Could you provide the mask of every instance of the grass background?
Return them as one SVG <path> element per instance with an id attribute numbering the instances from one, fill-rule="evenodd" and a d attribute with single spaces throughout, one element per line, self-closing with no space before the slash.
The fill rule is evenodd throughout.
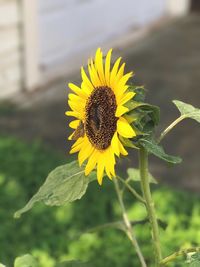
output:
<path id="1" fill-rule="evenodd" d="M 97 225 L 120 219 L 120 211 L 112 183 L 107 179 L 101 188 L 96 182 L 91 183 L 86 194 L 82 199 L 64 207 L 49 207 L 39 204 L 17 221 L 13 217 L 14 212 L 23 206 L 37 190 L 51 170 L 57 166 L 67 162 L 65 158 L 53 150 L 45 147 L 39 142 L 27 143 L 8 136 L 0 136 L 0 262 L 11 267 L 15 257 L 29 253 L 38 258 L 41 267 L 53 267 L 55 262 L 76 259 L 91 262 L 93 267 L 120 267 L 139 266 L 135 253 L 125 235 L 116 229 L 109 229 L 93 233 L 86 233 L 86 230 Z M 200 213 L 199 196 L 191 193 L 178 191 L 167 187 L 159 186 L 158 190 L 154 191 L 153 196 L 156 203 L 159 218 L 168 223 L 167 230 L 161 230 L 162 249 L 165 256 L 182 247 L 197 246 L 200 242 Z M 152 267 L 152 253 L 150 237 L 150 231 L 148 225 L 139 225 L 134 228 L 148 264 Z M 146 217 L 145 211 L 141 204 L 134 201 L 131 196 L 127 193 L 125 200 L 129 215 L 131 219 L 142 219 Z M 171 266 L 188 266 L 181 261 Z"/>

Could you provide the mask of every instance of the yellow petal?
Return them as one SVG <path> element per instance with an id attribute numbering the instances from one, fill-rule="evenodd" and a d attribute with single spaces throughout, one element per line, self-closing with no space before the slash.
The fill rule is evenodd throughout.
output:
<path id="1" fill-rule="evenodd" d="M 133 76 L 133 72 L 132 72 L 125 74 L 117 83 L 115 86 L 115 93 L 117 101 L 117 105 L 120 102 L 123 97 L 125 92 L 125 91 L 130 87 L 126 84 L 129 79 Z"/>
<path id="2" fill-rule="evenodd" d="M 91 155 L 94 149 L 94 148 L 89 141 L 87 137 L 85 137 L 85 139 L 81 149 L 78 155 L 78 159 L 80 166 L 81 166 L 86 159 Z"/>
<path id="3" fill-rule="evenodd" d="M 88 68 L 90 76 L 90 77 L 95 88 L 96 87 L 97 87 L 101 85 L 101 82 L 98 76 L 96 69 L 95 69 L 93 61 L 91 59 L 90 64 L 89 66 L 88 64 Z"/>
<path id="4" fill-rule="evenodd" d="M 112 174 L 111 174 L 109 166 L 107 162 L 105 164 L 105 171 L 109 179 L 112 180 Z"/>
<path id="5" fill-rule="evenodd" d="M 72 133 L 68 138 L 68 140 L 72 140 L 73 134 L 75 133 Z"/>
<path id="6" fill-rule="evenodd" d="M 120 117 L 117 122 L 117 130 L 120 135 L 126 138 L 131 138 L 135 136 L 136 136 L 136 134 L 132 127 L 129 124 L 125 118 L 121 117 Z"/>
<path id="7" fill-rule="evenodd" d="M 124 94 L 119 103 L 119 105 L 124 105 L 126 103 L 135 96 L 135 93 L 133 92 L 127 92 L 129 93 Z"/>
<path id="8" fill-rule="evenodd" d="M 130 110 L 126 107 L 122 106 L 118 106 L 116 111 L 115 116 L 118 117 L 122 116 L 124 114 Z"/>
<path id="9" fill-rule="evenodd" d="M 124 73 L 125 63 L 123 63 L 119 69 L 119 70 L 116 75 L 112 85 L 113 87 L 114 89 L 115 87 L 118 83 L 121 78 L 123 77 Z"/>
<path id="10" fill-rule="evenodd" d="M 83 119 L 83 114 L 78 113 L 80 112 L 70 111 L 68 111 L 64 113 L 68 116 L 70 116 L 75 117 L 81 120 Z"/>
<path id="11" fill-rule="evenodd" d="M 69 154 L 75 153 L 79 151 L 80 151 L 80 150 L 82 147 L 84 143 L 84 139 L 85 138 L 81 137 L 80 138 L 79 137 L 77 141 L 76 139 L 76 141 L 73 145 L 69 153 L 71 153 Z M 70 136 L 73 136 L 74 132 L 73 134 Z"/>
<path id="12" fill-rule="evenodd" d="M 81 84 L 82 91 L 84 91 L 88 96 L 88 98 L 91 93 L 91 90 L 85 82 L 83 81 Z"/>
<path id="13" fill-rule="evenodd" d="M 133 72 L 131 72 L 126 74 L 119 80 L 120 81 L 116 84 L 115 89 L 116 87 L 115 91 L 120 91 L 120 93 L 124 93 L 125 92 L 121 89 L 126 88 L 124 87 L 129 79 L 133 76 Z"/>
<path id="14" fill-rule="evenodd" d="M 110 165 L 109 169 L 112 176 L 112 177 L 116 177 L 115 168 L 115 164 L 111 164 L 113 165 Z"/>
<path id="15" fill-rule="evenodd" d="M 111 59 L 112 49 L 110 49 L 107 54 L 105 62 L 105 75 L 106 83 L 109 87 L 110 85 L 110 65 Z"/>
<path id="16" fill-rule="evenodd" d="M 115 159 L 114 154 L 111 148 L 112 147 L 109 147 L 106 152 L 104 158 L 105 156 L 105 169 L 106 173 L 111 180 L 112 178 L 112 176 L 116 176 L 115 173 L 114 167 L 115 165 Z"/>
<path id="17" fill-rule="evenodd" d="M 84 109 L 85 105 L 84 107 L 83 103 L 79 102 L 81 103 L 73 101 L 69 100 L 68 99 L 68 104 L 72 110 L 78 113 L 83 114 L 84 113 Z"/>
<path id="18" fill-rule="evenodd" d="M 125 63 L 123 63 L 120 68 L 118 72 L 116 77 L 116 81 L 120 80 L 122 78 L 124 74 Z"/>
<path id="19" fill-rule="evenodd" d="M 128 153 L 125 149 L 123 145 L 122 145 L 120 141 L 119 140 L 119 145 L 120 153 L 125 156 L 129 154 Z"/>
<path id="20" fill-rule="evenodd" d="M 112 180 L 112 176 L 109 169 L 109 167 L 106 163 L 105 167 L 105 171 L 109 179 Z"/>
<path id="21" fill-rule="evenodd" d="M 70 93 L 69 95 L 68 93 L 68 98 L 73 101 L 80 103 L 80 102 L 85 105 L 86 101 L 86 100 L 85 96 L 84 98 L 80 96 Z"/>
<path id="22" fill-rule="evenodd" d="M 111 70 L 110 81 L 110 85 L 113 90 L 114 90 L 114 85 L 116 84 L 114 84 L 116 77 L 116 76 L 119 66 L 121 60 L 121 56 L 120 58 L 118 58 L 113 67 L 112 72 Z"/>
<path id="23" fill-rule="evenodd" d="M 93 86 L 91 82 L 87 76 L 83 67 L 81 69 L 81 74 L 83 82 L 87 85 L 88 89 L 90 89 L 90 91 L 92 91 L 94 87 Z"/>
<path id="24" fill-rule="evenodd" d="M 73 120 L 75 121 L 71 121 L 69 124 L 69 127 L 73 129 L 75 129 L 79 126 L 80 122 L 80 120 Z"/>
<path id="25" fill-rule="evenodd" d="M 84 142 L 84 137 L 80 137 L 79 139 L 78 137 L 78 141 L 77 139 L 74 144 L 73 143 L 72 148 Z"/>
<path id="26" fill-rule="evenodd" d="M 90 155 L 89 159 L 85 168 L 85 174 L 86 176 L 90 174 L 90 173 L 96 166 L 96 164 L 98 160 L 98 151 L 96 150 L 95 149 L 91 155 Z"/>
<path id="27" fill-rule="evenodd" d="M 80 96 L 81 96 L 81 97 L 86 99 L 88 96 L 89 95 L 80 88 L 74 84 L 73 83 L 69 83 L 68 85 L 71 90 L 76 94 Z"/>
<path id="28" fill-rule="evenodd" d="M 120 90 L 118 88 L 117 90 L 115 85 L 115 94 L 117 104 L 118 106 L 120 102 L 123 97 L 125 92 L 129 87 L 128 85 L 123 85 L 125 86 L 122 86 Z"/>
<path id="29" fill-rule="evenodd" d="M 103 176 L 104 172 L 105 163 L 104 162 L 104 157 L 101 155 L 98 161 L 97 166 L 97 179 L 99 184 L 102 185 Z"/>
<path id="30" fill-rule="evenodd" d="M 100 48 L 98 48 L 96 52 L 95 61 L 95 67 L 99 76 L 100 80 L 103 86 L 104 84 L 105 86 L 105 80 L 103 66 L 103 55 Z"/>
<path id="31" fill-rule="evenodd" d="M 72 154 L 77 152 L 80 151 L 83 145 L 82 143 L 72 148 L 69 153 Z"/>
<path id="32" fill-rule="evenodd" d="M 111 175 L 115 177 L 116 176 L 115 171 L 115 162 L 116 164 L 115 160 L 115 156 L 112 152 L 110 158 L 111 159 L 110 164 L 111 162 L 110 167 L 110 169 Z"/>
<path id="33" fill-rule="evenodd" d="M 120 152 L 119 148 L 119 144 L 118 141 L 119 143 L 118 136 L 117 132 L 116 131 L 112 138 L 111 142 L 111 146 L 114 153 L 118 156 L 119 156 Z"/>

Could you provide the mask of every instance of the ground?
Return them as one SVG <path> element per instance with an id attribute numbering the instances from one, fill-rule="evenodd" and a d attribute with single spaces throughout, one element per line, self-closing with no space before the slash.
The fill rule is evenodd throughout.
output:
<path id="1" fill-rule="evenodd" d="M 161 106 L 161 123 L 158 130 L 158 134 L 163 129 L 178 116 L 178 112 L 172 103 L 172 99 L 178 99 L 200 108 L 200 71 L 200 16 L 196 15 L 190 15 L 190 16 L 176 20 L 171 21 L 158 29 L 152 29 L 147 36 L 134 43 L 129 42 L 121 47 L 116 49 L 116 54 L 122 55 L 126 62 L 129 70 L 134 70 L 135 74 L 135 83 L 140 84 L 144 84 L 147 89 L 147 102 Z M 7 106 L 1 108 L 0 113 L 0 125 L 1 133 L 15 135 L 28 141 L 35 139 L 40 139 L 50 146 L 54 147 L 67 155 L 69 148 L 69 144 L 67 140 L 68 132 L 68 120 L 64 114 L 66 109 L 67 97 L 67 82 L 79 82 L 79 72 L 62 79 L 58 80 L 39 91 L 27 94 L 20 95 L 15 102 L 19 103 L 18 107 L 7 108 Z M 168 166 L 164 163 L 152 157 L 150 168 L 153 173 L 156 177 L 160 177 L 161 183 L 166 183 L 189 190 L 200 192 L 200 185 L 199 180 L 200 166 L 199 162 L 200 156 L 200 127 L 196 122 L 188 120 L 181 123 L 166 139 L 163 143 L 169 153 L 180 155 L 183 159 L 183 163 L 174 167 Z M 121 163 L 120 168 L 131 165 L 130 159 Z M 135 152 L 131 152 L 131 158 L 136 163 L 136 159 Z"/>

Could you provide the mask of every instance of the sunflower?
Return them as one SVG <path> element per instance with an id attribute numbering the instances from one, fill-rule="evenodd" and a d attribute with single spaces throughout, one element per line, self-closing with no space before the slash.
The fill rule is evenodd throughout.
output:
<path id="1" fill-rule="evenodd" d="M 125 105 L 128 101 L 134 97 L 135 93 L 128 91 L 127 81 L 133 76 L 132 72 L 124 74 L 125 63 L 121 64 L 121 57 L 117 59 L 112 68 L 111 67 L 111 59 L 112 49 L 109 50 L 104 61 L 102 52 L 99 47 L 96 52 L 95 58 L 88 61 L 88 75 L 82 66 L 81 70 L 82 82 L 80 87 L 72 83 L 69 83 L 69 88 L 74 92 L 69 94 L 69 98 L 68 103 L 71 110 L 66 112 L 66 115 L 76 118 L 68 124 L 73 130 L 73 132 L 68 139 L 75 141 L 70 152 L 70 153 L 74 153 L 78 152 L 78 159 L 80 166 L 87 160 L 87 164 L 85 166 L 85 176 L 89 175 L 92 170 L 97 168 L 97 180 L 101 186 L 105 170 L 105 172 L 110 179 L 116 176 L 115 173 L 116 156 L 124 155 L 125 157 L 128 154 L 123 145 L 120 137 L 127 138 L 132 138 L 137 135 L 134 130 L 123 116 L 129 109 Z"/>

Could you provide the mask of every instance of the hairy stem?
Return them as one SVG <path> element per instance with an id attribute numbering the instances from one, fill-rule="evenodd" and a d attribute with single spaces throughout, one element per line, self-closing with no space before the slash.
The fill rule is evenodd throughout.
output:
<path id="1" fill-rule="evenodd" d="M 137 241 L 133 233 L 132 227 L 128 217 L 126 211 L 122 197 L 122 195 L 119 186 L 118 181 L 115 177 L 114 180 L 113 178 L 114 182 L 115 188 L 119 202 L 122 212 L 123 220 L 125 225 L 125 229 L 126 233 L 132 244 L 135 249 L 140 261 L 142 267 L 147 267 L 143 256 Z"/>
<path id="2" fill-rule="evenodd" d="M 177 257 L 182 256 L 184 256 L 188 254 L 189 253 L 196 252 L 200 252 L 200 247 L 196 247 L 198 248 L 190 248 L 181 250 L 176 252 L 160 261 L 160 265 L 163 266 L 167 265 L 170 262 L 175 261 Z"/>
<path id="3" fill-rule="evenodd" d="M 117 175 L 117 179 L 119 179 L 132 194 L 132 195 L 136 197 L 136 199 L 137 199 L 144 204 L 145 204 L 145 201 L 142 196 L 139 195 L 134 188 L 131 187 L 125 180 L 118 176 Z"/>
<path id="4" fill-rule="evenodd" d="M 178 123 L 184 119 L 185 119 L 185 116 L 183 115 L 179 117 L 168 126 L 161 134 L 158 140 L 158 143 L 161 142 L 162 139 L 175 127 Z"/>
<path id="5" fill-rule="evenodd" d="M 160 262 L 162 258 L 160 243 L 158 221 L 157 221 L 155 209 L 153 200 L 151 195 L 150 186 L 148 175 L 148 154 L 145 148 L 141 148 L 139 154 L 140 176 L 141 174 L 141 185 L 145 201 L 150 223 L 152 228 L 152 236 L 153 244 L 154 246 L 156 267 L 158 267 Z"/>

